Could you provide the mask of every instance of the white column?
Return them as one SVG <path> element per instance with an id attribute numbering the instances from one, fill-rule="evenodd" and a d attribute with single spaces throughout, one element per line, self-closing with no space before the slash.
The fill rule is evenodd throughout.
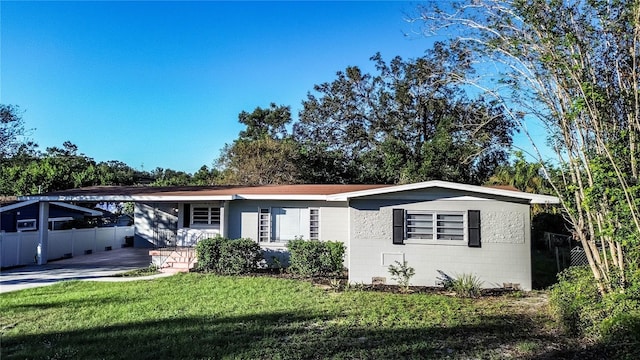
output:
<path id="1" fill-rule="evenodd" d="M 229 206 L 229 201 L 225 200 L 221 209 L 221 214 L 220 235 L 225 238 L 229 237 L 228 236 L 228 232 Z"/>
<path id="2" fill-rule="evenodd" d="M 37 249 L 38 261 L 38 265 L 43 265 L 47 263 L 48 257 L 48 230 L 49 206 L 49 202 L 45 201 L 39 201 L 39 218 L 38 222 L 39 244 Z"/>

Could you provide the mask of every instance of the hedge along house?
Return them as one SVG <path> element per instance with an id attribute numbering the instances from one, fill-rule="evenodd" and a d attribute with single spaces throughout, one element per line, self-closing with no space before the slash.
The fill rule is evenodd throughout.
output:
<path id="1" fill-rule="evenodd" d="M 475 274 L 488 287 L 499 287 L 510 284 L 527 290 L 531 289 L 531 253 L 530 204 L 558 204 L 557 197 L 525 193 L 517 191 L 436 181 L 402 185 L 284 185 L 245 187 L 100 187 L 71 190 L 25 197 L 24 200 L 53 201 L 135 201 L 136 247 L 193 246 L 202 238 L 219 235 L 230 238 L 251 238 L 268 251 L 285 251 L 287 242 L 295 238 L 343 241 L 348 249 L 345 264 L 349 270 L 349 282 L 378 282 L 393 283 L 389 276 L 388 267 L 396 261 L 407 261 L 417 272 L 411 280 L 413 285 L 436 286 L 443 273 L 453 277 L 465 273 Z"/>

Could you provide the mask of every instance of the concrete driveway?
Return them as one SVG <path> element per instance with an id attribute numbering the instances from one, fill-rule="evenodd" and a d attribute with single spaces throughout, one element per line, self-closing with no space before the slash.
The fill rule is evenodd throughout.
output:
<path id="1" fill-rule="evenodd" d="M 148 267 L 152 261 L 148 249 L 122 248 L 110 251 L 98 252 L 94 254 L 78 256 L 68 259 L 53 261 L 41 266 L 33 265 L 0 271 L 0 293 L 53 284 L 57 282 L 68 280 L 123 281 L 134 280 L 141 278 L 127 278 L 123 277 L 113 278 L 112 275 L 136 269 Z"/>

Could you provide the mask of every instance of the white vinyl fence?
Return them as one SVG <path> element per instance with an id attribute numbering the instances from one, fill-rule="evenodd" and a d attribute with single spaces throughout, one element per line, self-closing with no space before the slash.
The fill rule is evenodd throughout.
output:
<path id="1" fill-rule="evenodd" d="M 134 226 L 126 226 L 124 227 L 114 227 L 62 230 L 48 230 L 48 259 L 50 260 L 81 255 L 96 252 L 119 248 L 125 243 L 125 236 L 134 236 Z M 36 256 L 38 243 L 38 232 L 33 230 L 28 232 L 0 232 L 0 267 L 7 267 L 33 264 L 37 262 Z"/>

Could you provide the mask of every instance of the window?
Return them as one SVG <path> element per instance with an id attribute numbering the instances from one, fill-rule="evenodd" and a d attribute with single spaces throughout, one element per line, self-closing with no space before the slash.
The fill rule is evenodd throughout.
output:
<path id="1" fill-rule="evenodd" d="M 21 220 L 17 220 L 17 222 L 16 227 L 17 231 L 21 231 L 36 230 L 37 228 L 37 220 L 35 219 L 25 219 Z"/>
<path id="2" fill-rule="evenodd" d="M 315 209 L 288 207 L 273 207 L 271 208 L 259 208 L 258 213 L 258 238 L 259 242 L 287 242 L 297 238 L 314 239 L 318 239 L 319 235 L 319 210 Z"/>
<path id="3" fill-rule="evenodd" d="M 464 213 L 460 212 L 414 211 L 416 210 L 405 210 L 404 237 L 407 240 L 416 240 L 417 243 L 421 240 L 438 241 L 465 241 L 465 218 Z"/>
<path id="4" fill-rule="evenodd" d="M 314 240 L 319 240 L 319 209 L 309 209 L 310 214 L 309 217 L 309 239 Z"/>
<path id="5" fill-rule="evenodd" d="M 465 212 L 437 211 L 427 211 L 405 210 L 401 208 L 392 209 L 393 222 L 392 241 L 394 245 L 402 245 L 406 243 L 439 244 L 463 245 L 466 241 L 467 247 L 478 248 L 482 247 L 481 234 L 481 215 L 480 210 L 469 210 Z"/>
<path id="6" fill-rule="evenodd" d="M 406 218 L 406 239 L 433 239 L 433 213 L 419 212 L 407 211 Z"/>
<path id="7" fill-rule="evenodd" d="M 437 240 L 464 240 L 464 218 L 463 214 L 437 214 Z"/>
<path id="8" fill-rule="evenodd" d="M 259 242 L 271 242 L 271 223 L 270 208 L 259 208 L 258 231 L 258 237 Z"/>
<path id="9" fill-rule="evenodd" d="M 192 219 L 191 224 L 196 225 L 201 225 L 206 226 L 210 225 L 215 226 L 220 226 L 221 211 L 219 207 L 193 207 L 191 219 Z"/>

